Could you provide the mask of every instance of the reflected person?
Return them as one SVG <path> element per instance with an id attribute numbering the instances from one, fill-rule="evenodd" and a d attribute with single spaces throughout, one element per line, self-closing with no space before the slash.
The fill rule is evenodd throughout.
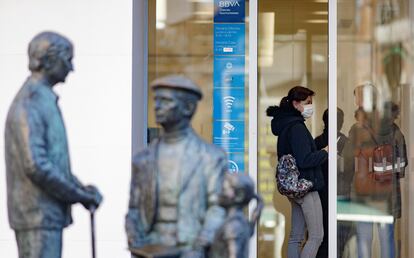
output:
<path id="1" fill-rule="evenodd" d="M 223 178 L 228 165 L 226 156 L 222 149 L 214 145 L 204 142 L 193 130 L 190 124 L 198 102 L 202 97 L 201 91 L 195 83 L 185 77 L 177 75 L 171 75 L 152 82 L 152 88 L 155 93 L 155 106 L 156 122 L 162 126 L 164 132 L 159 139 L 152 141 L 149 147 L 135 155 L 133 159 L 129 206 L 125 224 L 129 248 L 140 248 L 149 245 L 159 245 L 176 247 L 185 253 L 204 255 L 204 251 L 213 241 L 215 232 L 223 222 L 225 211 L 218 203 L 218 198 L 221 191 Z"/>
<path id="2" fill-rule="evenodd" d="M 351 200 L 379 212 L 392 215 L 394 218 L 394 222 L 389 224 L 381 224 L 370 222 L 356 222 L 358 250 L 358 256 L 370 258 L 372 253 L 373 229 L 377 229 L 380 242 L 380 249 L 381 257 L 396 257 L 397 253 L 395 248 L 394 229 L 395 219 L 401 217 L 401 201 L 400 184 L 399 180 L 404 174 L 404 170 L 407 163 L 405 143 L 404 137 L 399 128 L 395 123 L 395 119 L 398 117 L 399 111 L 398 106 L 390 102 L 385 102 L 383 108 L 378 108 L 377 99 L 377 89 L 372 83 L 367 83 L 357 87 L 354 92 L 356 104 L 358 108 L 355 112 L 356 123 L 351 128 L 349 135 L 351 147 L 355 157 L 350 161 L 353 165 L 355 173 L 353 182 L 355 193 Z M 375 177 L 385 174 L 380 171 L 386 172 L 392 170 L 391 177 L 384 180 L 379 179 Z M 382 160 L 380 165 L 378 165 L 378 157 Z M 405 162 L 396 162 L 400 159 Z M 371 163 L 366 161 L 371 159 Z M 391 161 L 390 165 L 386 164 Z M 381 153 L 381 157 L 377 156 Z"/>
<path id="3" fill-rule="evenodd" d="M 341 109 L 337 108 L 337 144 L 338 166 L 338 195 L 344 195 L 344 192 L 349 192 L 343 188 L 347 188 L 350 189 L 350 180 L 344 180 L 343 161 L 342 159 L 345 147 L 349 141 L 347 137 L 341 132 L 344 120 L 344 113 Z M 318 191 L 321 201 L 323 213 L 323 218 L 324 236 L 323 241 L 319 249 L 316 257 L 320 258 L 324 258 L 328 257 L 328 242 L 329 244 L 328 235 L 328 213 L 329 209 L 328 204 L 329 187 L 328 185 L 329 179 L 328 160 L 322 166 L 322 171 L 324 179 L 325 185 L 322 189 Z M 324 148 L 328 146 L 328 142 L 329 124 L 328 119 L 329 113 L 327 108 L 323 114 L 322 118 L 324 125 L 323 133 L 315 138 L 315 143 L 318 150 L 322 150 Z"/>
<path id="4" fill-rule="evenodd" d="M 30 75 L 14 98 L 8 113 L 5 130 L 5 149 L 7 184 L 7 195 L 9 222 L 11 227 L 15 232 L 19 256 L 21 258 L 60 258 L 62 249 L 62 229 L 72 224 L 71 205 L 80 202 L 85 208 L 93 209 L 99 206 L 102 198 L 96 187 L 92 186 L 85 186 L 72 174 L 68 148 L 68 142 L 61 112 L 58 103 L 58 97 L 52 89 L 56 84 L 64 81 L 69 72 L 73 71 L 72 61 L 73 53 L 73 46 L 68 39 L 54 32 L 43 32 L 34 37 L 30 43 L 28 50 Z"/>
<path id="5" fill-rule="evenodd" d="M 378 229 L 380 242 L 381 257 L 397 257 L 398 250 L 395 245 L 394 226 L 397 218 L 401 218 L 401 198 L 400 179 L 404 177 L 405 168 L 408 164 L 407 159 L 406 145 L 404 136 L 395 121 L 399 115 L 399 106 L 392 102 L 385 102 L 378 129 L 374 135 L 373 138 L 378 146 L 384 146 L 388 145 L 392 146 L 393 168 L 393 174 L 390 183 L 391 191 L 387 193 L 384 189 L 384 194 L 378 194 L 364 197 L 358 196 L 358 201 L 381 210 L 386 213 L 392 215 L 394 219 L 393 223 L 387 224 L 381 224 L 369 222 L 357 222 L 357 228 L 358 252 L 360 257 L 372 257 L 371 250 L 372 250 L 373 228 Z M 395 162 L 398 157 L 399 162 Z"/>

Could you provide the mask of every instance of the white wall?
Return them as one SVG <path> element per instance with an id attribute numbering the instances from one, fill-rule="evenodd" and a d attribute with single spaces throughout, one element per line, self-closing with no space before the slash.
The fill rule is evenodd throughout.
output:
<path id="1" fill-rule="evenodd" d="M 97 251 L 98 257 L 118 258 L 129 257 L 126 247 L 126 241 L 123 226 L 127 206 L 130 174 L 131 136 L 131 108 L 132 0 L 73 0 L 69 1 L 59 0 L 0 0 L 0 222 L 0 256 L 8 258 L 18 257 L 13 232 L 9 228 L 7 218 L 4 152 L 4 124 L 7 111 L 13 97 L 28 75 L 26 51 L 28 43 L 34 35 L 44 30 L 56 31 L 70 38 L 75 46 L 75 56 L 74 60 L 75 72 L 69 75 L 65 84 L 56 86 L 56 90 L 61 97 L 59 102 L 63 113 L 68 133 L 73 172 L 84 182 L 96 184 L 103 192 L 104 202 L 97 214 Z M 73 209 L 74 225 L 65 230 L 63 258 L 91 257 L 89 215 L 80 205 L 75 205 Z"/>

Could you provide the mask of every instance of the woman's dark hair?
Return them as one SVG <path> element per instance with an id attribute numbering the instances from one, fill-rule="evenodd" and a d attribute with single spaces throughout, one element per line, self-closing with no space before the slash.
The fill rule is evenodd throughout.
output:
<path id="1" fill-rule="evenodd" d="M 308 88 L 301 86 L 296 86 L 289 90 L 289 91 L 287 96 L 283 97 L 280 103 L 279 108 L 284 109 L 293 109 L 293 101 L 302 101 L 306 100 L 309 96 L 314 96 L 315 92 Z M 268 116 L 273 116 L 275 112 L 278 108 L 277 106 L 270 106 L 266 111 Z"/>
<path id="2" fill-rule="evenodd" d="M 342 128 L 344 121 L 344 113 L 342 109 L 338 108 L 337 109 L 337 129 L 339 132 Z M 324 123 L 326 129 L 328 128 L 329 122 L 329 113 L 328 109 L 326 109 L 323 114 L 322 119 Z"/>

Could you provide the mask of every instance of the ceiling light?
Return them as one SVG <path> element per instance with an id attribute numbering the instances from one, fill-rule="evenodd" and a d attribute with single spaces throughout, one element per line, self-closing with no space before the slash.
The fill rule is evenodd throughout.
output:
<path id="1" fill-rule="evenodd" d="M 166 26 L 165 22 L 159 21 L 157 21 L 156 24 L 156 29 L 160 30 L 165 28 Z"/>
<path id="2" fill-rule="evenodd" d="M 274 42 L 274 34 L 275 16 L 275 12 L 260 12 L 258 19 L 259 43 L 258 56 L 259 56 L 258 60 L 259 66 L 264 67 L 268 67 L 272 66 L 273 62 Z"/>
<path id="3" fill-rule="evenodd" d="M 207 11 L 198 11 L 194 12 L 194 15 L 199 15 L 202 16 L 200 15 L 212 16 L 213 14 L 213 12 Z"/>
<path id="4" fill-rule="evenodd" d="M 212 0 L 189 0 L 189 2 L 198 3 L 212 3 Z"/>
<path id="5" fill-rule="evenodd" d="M 167 11 L 167 4 L 166 0 L 158 0 L 156 8 L 156 28 L 159 29 L 164 29 L 166 25 Z"/>
<path id="6" fill-rule="evenodd" d="M 195 20 L 190 22 L 193 22 L 191 23 L 198 24 L 209 24 L 214 22 L 211 20 Z"/>
<path id="7" fill-rule="evenodd" d="M 324 19 L 309 19 L 311 20 L 306 20 L 307 23 L 317 24 L 321 24 L 328 23 L 328 20 Z"/>
<path id="8" fill-rule="evenodd" d="M 319 63 L 325 63 L 326 61 L 326 59 L 324 55 L 318 54 L 312 54 L 312 60 Z"/>

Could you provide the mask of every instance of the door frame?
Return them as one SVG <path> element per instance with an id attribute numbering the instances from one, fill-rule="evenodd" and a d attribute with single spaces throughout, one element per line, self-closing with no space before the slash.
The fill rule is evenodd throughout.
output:
<path id="1" fill-rule="evenodd" d="M 328 111 L 328 117 L 329 121 L 328 136 L 329 155 L 328 162 L 329 183 L 328 201 L 329 213 L 328 224 L 328 237 L 329 241 L 328 250 L 329 257 L 337 257 L 337 0 L 329 0 L 328 3 Z"/>

